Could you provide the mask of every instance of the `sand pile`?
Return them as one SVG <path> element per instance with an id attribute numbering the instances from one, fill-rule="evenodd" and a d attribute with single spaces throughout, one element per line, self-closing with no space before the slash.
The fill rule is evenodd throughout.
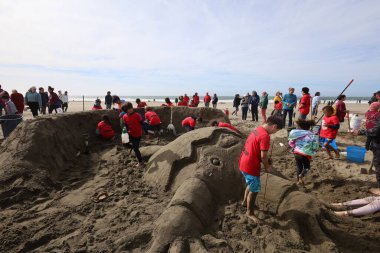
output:
<path id="1" fill-rule="evenodd" d="M 156 138 L 142 141 L 144 158 L 150 159 L 145 170 L 133 168 L 137 160 L 119 144 L 96 141 L 94 130 L 103 112 L 87 112 L 38 119 L 24 122 L 1 146 L 0 163 L 0 224 L 1 252 L 165 252 L 292 252 L 296 251 L 335 252 L 379 251 L 380 227 L 377 216 L 362 218 L 338 218 L 325 208 L 320 200 L 334 201 L 366 196 L 365 190 L 370 185 L 354 180 L 345 180 L 339 176 L 334 168 L 338 164 L 322 162 L 320 155 L 314 160 L 306 188 L 298 188 L 293 182 L 295 168 L 292 155 L 286 147 L 280 147 L 279 142 L 286 143 L 286 131 L 276 135 L 274 152 L 275 170 L 268 178 L 268 188 L 265 204 L 261 194 L 257 202 L 262 209 L 256 213 L 264 222 L 259 227 L 244 216 L 245 208 L 240 205 L 244 183 L 236 164 L 246 137 L 226 129 L 204 128 L 182 135 L 175 140 L 164 136 L 158 143 Z M 219 110 L 178 108 L 174 123 L 178 131 L 181 119 L 191 114 L 200 115 L 208 122 L 225 117 Z M 170 120 L 169 108 L 156 108 L 166 126 Z M 83 133 L 89 133 L 91 154 L 83 154 L 84 146 Z M 116 112 L 108 112 L 119 132 Z M 240 129 L 245 133 L 249 129 Z"/>

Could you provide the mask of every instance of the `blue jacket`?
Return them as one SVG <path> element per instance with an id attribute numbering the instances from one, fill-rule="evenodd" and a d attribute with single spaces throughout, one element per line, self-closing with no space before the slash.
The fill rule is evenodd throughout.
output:
<path id="1" fill-rule="evenodd" d="M 283 109 L 288 110 L 293 110 L 297 103 L 297 96 L 293 94 L 286 94 L 283 99 L 283 105 L 284 105 Z M 290 106 L 287 105 L 289 102 Z"/>
<path id="2" fill-rule="evenodd" d="M 27 104 L 31 102 L 37 102 L 39 103 L 39 107 L 43 106 L 42 105 L 41 95 L 40 94 L 36 92 L 32 93 L 33 92 L 27 92 L 25 96 L 25 103 Z"/>

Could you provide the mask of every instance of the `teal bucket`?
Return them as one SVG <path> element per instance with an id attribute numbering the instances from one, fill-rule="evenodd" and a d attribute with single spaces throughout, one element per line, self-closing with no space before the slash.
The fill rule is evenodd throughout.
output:
<path id="1" fill-rule="evenodd" d="M 347 159 L 350 161 L 358 163 L 363 163 L 364 161 L 365 156 L 366 152 L 366 149 L 362 147 L 356 146 L 347 146 Z"/>

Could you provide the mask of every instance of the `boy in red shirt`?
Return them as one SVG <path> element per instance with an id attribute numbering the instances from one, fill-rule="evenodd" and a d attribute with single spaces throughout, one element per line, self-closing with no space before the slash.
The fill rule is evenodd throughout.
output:
<path id="1" fill-rule="evenodd" d="M 197 92 L 196 92 L 193 97 L 193 100 L 195 107 L 198 107 L 200 100 L 200 99 Z"/>
<path id="2" fill-rule="evenodd" d="M 204 98 L 205 107 L 209 107 L 209 105 L 211 101 L 211 97 L 208 93 L 207 91 L 206 94 Z"/>
<path id="3" fill-rule="evenodd" d="M 302 96 L 300 101 L 299 110 L 300 115 L 299 116 L 300 119 L 304 119 L 305 120 L 307 116 L 310 112 L 311 102 L 311 97 L 309 93 L 309 88 L 305 87 L 303 87 L 302 90 Z"/>
<path id="4" fill-rule="evenodd" d="M 115 133 L 112 127 L 112 125 L 108 116 L 107 115 L 103 115 L 102 117 L 102 121 L 98 123 L 96 131 L 96 134 L 103 139 L 108 140 L 114 140 L 115 136 Z"/>
<path id="5" fill-rule="evenodd" d="M 264 124 L 253 131 L 249 136 L 242 151 L 239 162 L 239 168 L 245 179 L 246 187 L 243 201 L 243 205 L 247 205 L 247 210 L 246 215 L 256 223 L 259 223 L 259 219 L 255 216 L 253 211 L 256 198 L 261 189 L 260 176 L 260 171 L 261 163 L 263 163 L 266 172 L 270 172 L 270 160 L 268 157 L 268 152 L 270 145 L 270 134 L 274 134 L 279 130 L 283 128 L 282 118 L 273 116 L 270 116 Z"/>
<path id="6" fill-rule="evenodd" d="M 141 166 L 140 167 L 144 165 L 142 157 L 139 148 L 143 130 L 142 129 L 142 124 L 143 120 L 140 114 L 133 111 L 133 105 L 129 102 L 122 106 L 122 110 L 125 114 L 123 116 L 123 120 L 125 124 L 126 129 L 127 128 L 130 139 L 130 143 L 132 144 L 132 147 L 137 158 L 139 163 L 138 166 Z"/>
<path id="7" fill-rule="evenodd" d="M 146 102 L 141 101 L 138 97 L 136 100 L 137 106 L 137 108 L 143 108 L 147 106 Z"/>
<path id="8" fill-rule="evenodd" d="M 187 95 L 188 94 L 184 94 L 183 100 L 186 104 L 187 105 L 188 104 L 190 99 L 189 98 Z"/>
<path id="9" fill-rule="evenodd" d="M 231 130 L 236 132 L 239 133 L 240 133 L 239 130 L 238 130 L 232 125 L 224 122 L 220 122 L 218 123 L 217 121 L 213 121 L 211 124 L 211 126 L 218 127 L 222 127 L 231 129 Z"/>
<path id="10" fill-rule="evenodd" d="M 159 134 L 161 130 L 161 121 L 158 115 L 153 111 L 152 111 L 150 107 L 146 107 L 145 110 L 145 118 L 148 125 L 147 124 L 148 132 L 150 133 L 154 134 L 156 130 Z M 153 131 L 151 132 L 148 131 Z"/>
<path id="11" fill-rule="evenodd" d="M 332 114 L 334 114 L 334 110 L 332 106 L 326 106 L 322 109 L 325 116 L 323 118 L 322 123 L 322 127 L 320 133 L 321 141 L 324 142 L 324 146 L 328 155 L 328 159 L 327 157 L 326 160 L 332 159 L 331 150 L 333 150 L 336 156 L 336 159 L 340 159 L 340 155 L 338 151 L 333 148 L 330 144 L 334 141 L 337 135 L 340 125 L 338 117 Z"/>
<path id="12" fill-rule="evenodd" d="M 200 116 L 198 119 L 194 116 L 189 117 L 185 118 L 182 122 L 182 127 L 184 127 L 187 133 L 188 132 L 194 130 L 197 120 L 199 121 L 197 122 L 202 122 L 202 118 Z"/>

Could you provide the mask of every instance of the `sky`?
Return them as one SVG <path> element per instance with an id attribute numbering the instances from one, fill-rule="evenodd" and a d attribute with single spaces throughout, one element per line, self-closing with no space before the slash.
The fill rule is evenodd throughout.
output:
<path id="1" fill-rule="evenodd" d="M 101 95 L 110 89 L 113 94 L 128 95 L 148 95 L 167 96 L 210 92 L 223 96 L 256 91 L 266 91 L 271 95 L 278 90 L 285 92 L 292 85 L 298 94 L 303 86 L 309 87 L 312 94 L 319 90 L 324 96 L 337 96 L 351 79 L 356 79 L 345 95 L 352 96 L 369 96 L 375 91 L 380 89 L 380 0 L 333 0 L 273 0 L 269 1 L 239 0 L 101 0 L 0 0 L 0 83 L 5 90 L 15 89 L 23 93 L 31 86 L 53 86 L 57 90 L 66 90 L 72 95 Z"/>

